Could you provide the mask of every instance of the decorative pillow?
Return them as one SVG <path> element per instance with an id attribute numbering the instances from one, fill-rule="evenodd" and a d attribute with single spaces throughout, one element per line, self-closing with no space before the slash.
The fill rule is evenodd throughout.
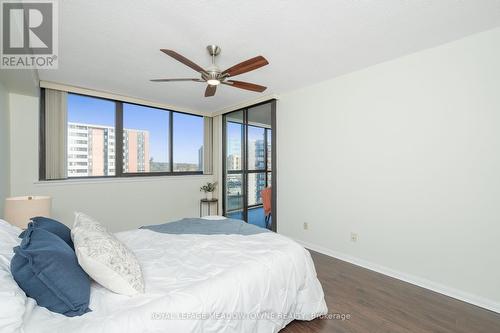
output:
<path id="1" fill-rule="evenodd" d="M 75 221 L 71 233 L 75 247 L 75 251 L 79 262 L 83 269 L 97 282 L 106 288 L 116 293 L 126 295 L 132 295 L 144 292 L 144 282 L 140 265 L 134 254 L 122 243 L 113 235 L 106 230 L 101 224 L 90 217 L 82 213 L 75 213 Z"/>
<path id="2" fill-rule="evenodd" d="M 45 217 L 33 217 L 30 223 L 34 228 L 40 228 L 50 232 L 58 236 L 63 240 L 74 250 L 73 242 L 71 238 L 71 230 L 65 225 L 53 219 Z M 18 237 L 23 238 L 26 231 L 23 231 Z"/>
<path id="3" fill-rule="evenodd" d="M 20 245 L 14 248 L 14 256 L 11 261 L 11 272 L 19 287 L 30 297 L 36 300 L 37 304 L 50 310 L 70 317 L 81 315 L 89 311 L 90 285 L 90 280 L 88 276 L 78 264 L 74 251 L 59 237 L 45 230 L 29 226 Z"/>

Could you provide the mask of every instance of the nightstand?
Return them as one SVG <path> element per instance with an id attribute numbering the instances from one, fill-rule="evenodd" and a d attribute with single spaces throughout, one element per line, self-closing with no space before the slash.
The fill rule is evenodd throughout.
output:
<path id="1" fill-rule="evenodd" d="M 215 199 L 201 199 L 200 202 L 200 217 L 202 217 L 202 210 L 204 205 L 207 205 L 208 211 L 208 215 L 211 215 L 211 207 L 214 203 L 216 207 L 217 216 L 219 214 L 218 205 L 218 199 L 214 198 Z"/>

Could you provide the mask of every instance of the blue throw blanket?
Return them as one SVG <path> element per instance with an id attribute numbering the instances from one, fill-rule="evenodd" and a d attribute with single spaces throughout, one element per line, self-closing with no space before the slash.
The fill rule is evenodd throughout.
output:
<path id="1" fill-rule="evenodd" d="M 229 234 L 252 235 L 271 231 L 245 222 L 241 220 L 234 219 L 214 220 L 209 220 L 197 218 L 185 218 L 178 221 L 156 225 L 144 226 L 140 227 L 140 229 L 148 229 L 156 232 L 172 234 L 195 234 L 208 235 Z"/>

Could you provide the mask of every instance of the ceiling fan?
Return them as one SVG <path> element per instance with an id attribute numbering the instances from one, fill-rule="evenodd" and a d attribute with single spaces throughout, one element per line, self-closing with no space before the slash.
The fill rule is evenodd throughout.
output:
<path id="1" fill-rule="evenodd" d="M 161 51 L 178 61 L 198 72 L 201 76 L 201 78 L 185 78 L 163 79 L 152 79 L 151 82 L 167 82 L 184 81 L 205 82 L 208 84 L 205 92 L 205 97 L 214 96 L 218 85 L 222 84 L 242 89 L 258 92 L 262 92 L 267 89 L 267 87 L 242 81 L 230 80 L 228 78 L 254 70 L 264 66 L 268 64 L 268 61 L 262 56 L 258 56 L 247 60 L 231 67 L 223 71 L 215 64 L 215 57 L 219 55 L 221 51 L 221 47 L 214 45 L 208 45 L 207 49 L 212 59 L 212 64 L 206 70 L 173 50 L 165 49 L 161 49 Z"/>

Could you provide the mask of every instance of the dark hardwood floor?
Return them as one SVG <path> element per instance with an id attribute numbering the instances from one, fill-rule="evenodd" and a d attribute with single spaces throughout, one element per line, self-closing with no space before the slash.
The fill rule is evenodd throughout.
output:
<path id="1" fill-rule="evenodd" d="M 374 272 L 346 262 L 311 251 L 316 268 L 318 277 L 324 289 L 326 302 L 330 313 L 336 313 L 350 315 L 350 320 L 330 319 L 316 319 L 312 321 L 293 321 L 279 333 L 325 332 L 332 333 L 371 333 L 394 332 L 413 333 L 418 332 L 483 333 L 500 333 L 500 314 L 495 313 L 417 286 Z"/>

